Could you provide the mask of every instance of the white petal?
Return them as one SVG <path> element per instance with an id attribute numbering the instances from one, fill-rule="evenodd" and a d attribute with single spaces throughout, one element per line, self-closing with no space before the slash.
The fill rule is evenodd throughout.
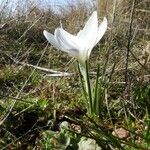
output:
<path id="1" fill-rule="evenodd" d="M 103 36 L 107 29 L 107 23 L 108 25 L 107 20 L 105 16 L 101 24 L 99 25 L 98 30 L 97 37 L 95 45 L 98 43 Z"/>
<path id="2" fill-rule="evenodd" d="M 48 41 L 50 43 L 56 48 L 59 50 L 63 49 L 59 44 L 54 38 L 54 35 L 53 35 L 45 30 L 43 32 L 44 35 Z"/>
<path id="3" fill-rule="evenodd" d="M 60 45 L 66 49 L 67 49 L 68 54 L 72 56 L 77 58 L 80 52 L 80 50 L 83 50 L 84 48 L 84 44 L 83 46 L 82 41 L 79 40 L 76 36 L 72 35 L 64 30 L 65 29 L 59 28 L 55 30 L 55 38 L 59 44 Z"/>
<path id="4" fill-rule="evenodd" d="M 83 39 L 86 45 L 87 49 L 89 49 L 93 48 L 94 45 L 97 37 L 98 25 L 97 13 L 98 12 L 94 11 L 85 25 L 85 26 L 77 35 L 77 36 L 79 39 Z"/>

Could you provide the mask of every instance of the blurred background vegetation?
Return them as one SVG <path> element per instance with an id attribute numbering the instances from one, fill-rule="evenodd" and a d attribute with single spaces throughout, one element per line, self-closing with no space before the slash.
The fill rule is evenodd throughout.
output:
<path id="1" fill-rule="evenodd" d="M 43 140 L 43 131 L 58 131 L 60 122 L 67 120 L 72 126 L 73 122 L 64 117 L 67 116 L 75 118 L 82 117 L 83 124 L 77 121 L 80 128 L 84 124 L 91 124 L 90 120 L 84 119 L 83 115 L 86 113 L 85 102 L 81 92 L 76 66 L 76 62 L 63 52 L 54 49 L 46 40 L 43 35 L 43 29 L 53 33 L 56 28 L 61 26 L 70 33 L 75 34 L 84 26 L 84 23 L 92 12 L 97 8 L 100 22 L 106 15 L 109 24 L 108 29 L 104 37 L 101 41 L 93 50 L 90 58 L 91 72 L 95 72 L 97 68 L 95 64 L 100 64 L 100 73 L 104 83 L 102 81 L 101 114 L 101 123 L 107 132 L 112 133 L 116 129 L 123 127 L 128 135 L 123 138 L 128 141 L 132 141 L 135 145 L 146 146 L 147 149 L 150 148 L 150 136 L 149 132 L 150 128 L 150 54 L 150 4 L 149 0 L 100 0 L 88 2 L 82 1 L 78 1 L 74 4 L 68 1 L 65 1 L 67 5 L 61 5 L 53 6 L 49 1 L 44 1 L 37 3 L 31 0 L 18 0 L 14 6 L 10 0 L 2 0 L 0 7 L 0 149 L 46 149 L 45 146 L 49 140 Z M 74 74 L 66 77 L 52 76 L 56 71 L 69 72 Z M 44 132 L 46 139 L 50 135 Z M 127 144 L 126 149 L 132 149 Z M 111 147 L 104 147 L 109 150 Z M 92 75 L 93 80 L 96 77 Z"/>

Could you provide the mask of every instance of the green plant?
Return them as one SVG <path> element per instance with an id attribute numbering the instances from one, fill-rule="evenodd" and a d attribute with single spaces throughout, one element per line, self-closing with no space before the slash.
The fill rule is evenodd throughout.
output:
<path id="1" fill-rule="evenodd" d="M 68 122 L 65 121 L 60 124 L 60 131 L 50 131 L 52 130 L 45 131 L 43 132 L 40 140 L 39 139 L 39 144 L 41 148 L 47 150 L 51 149 L 55 150 L 59 149 L 62 150 L 66 150 L 67 148 L 67 150 L 71 149 L 76 150 L 78 146 L 77 147 L 78 138 L 76 134 L 69 131 L 69 126 Z"/>

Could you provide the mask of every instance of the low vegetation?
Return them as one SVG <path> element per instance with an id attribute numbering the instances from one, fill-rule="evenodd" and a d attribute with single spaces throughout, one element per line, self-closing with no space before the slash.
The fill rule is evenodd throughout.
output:
<path id="1" fill-rule="evenodd" d="M 20 5 L 15 8 L 15 12 L 12 11 L 9 0 L 4 0 L 0 8 L 0 150 L 9 149 L 28 149 L 54 150 L 65 149 L 74 150 L 78 149 L 103 150 L 117 149 L 134 150 L 150 150 L 150 31 L 149 26 L 150 22 L 149 13 L 149 1 L 145 0 L 109 1 L 101 0 L 91 5 L 79 1 L 75 6 L 70 3 L 64 7 L 59 6 L 59 13 L 54 11 L 51 6 L 49 9 L 40 8 L 33 1 Z M 48 43 L 43 35 L 43 29 L 53 33 L 54 29 L 62 25 L 64 29 L 73 34 L 77 33 L 83 26 L 89 15 L 97 8 L 99 15 L 99 20 L 106 16 L 109 24 L 108 29 L 105 35 L 98 45 L 93 49 L 90 59 L 90 70 L 91 84 L 95 84 L 97 65 L 100 64 L 100 74 L 99 79 L 101 82 L 100 111 L 99 118 L 92 117 L 87 115 L 86 104 L 81 88 L 76 60 L 70 57 L 64 53 L 55 49 Z M 70 73 L 65 77 L 64 72 Z"/>

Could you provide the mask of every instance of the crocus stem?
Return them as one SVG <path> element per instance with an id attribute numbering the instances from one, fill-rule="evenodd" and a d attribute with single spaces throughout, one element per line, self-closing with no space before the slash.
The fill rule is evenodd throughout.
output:
<path id="1" fill-rule="evenodd" d="M 83 74 L 81 72 L 81 68 L 79 62 L 78 65 L 79 76 L 82 88 L 84 97 L 87 101 L 88 104 L 88 102 L 86 90 L 84 84 L 84 80 L 83 82 L 82 76 Z M 87 106 L 88 108 L 88 105 Z"/>
<path id="2" fill-rule="evenodd" d="M 88 86 L 86 80 L 87 82 L 86 75 L 86 68 L 85 64 L 78 64 L 79 75 L 82 87 L 83 92 L 86 102 L 87 112 L 89 113 L 90 112 L 90 108 L 88 94 Z"/>
<path id="3" fill-rule="evenodd" d="M 89 71 L 88 66 L 88 62 L 86 61 L 87 62 L 83 65 L 84 64 L 79 64 L 80 73 L 82 74 L 84 80 L 85 86 L 84 91 L 86 92 L 85 96 L 86 94 L 87 104 L 87 110 L 89 114 L 92 114 L 92 109 L 93 111 L 92 104 L 92 94 L 90 82 Z"/>

